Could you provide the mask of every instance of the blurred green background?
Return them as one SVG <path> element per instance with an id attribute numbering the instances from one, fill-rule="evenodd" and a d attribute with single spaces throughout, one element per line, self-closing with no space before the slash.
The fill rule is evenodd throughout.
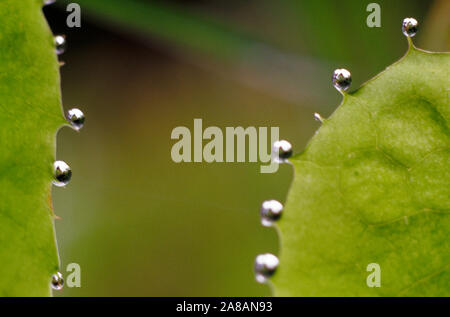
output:
<path id="1" fill-rule="evenodd" d="M 79 134 L 65 127 L 58 134 L 58 158 L 69 162 L 74 173 L 71 184 L 65 189 L 54 188 L 54 211 L 61 219 L 55 223 L 63 274 L 68 263 L 76 262 L 82 266 L 82 288 L 67 288 L 55 295 L 70 296 L 270 296 L 270 288 L 254 282 L 253 261 L 258 252 L 279 252 L 276 231 L 260 226 L 259 208 L 262 201 L 268 199 L 285 200 L 291 176 L 290 168 L 283 165 L 276 174 L 259 174 L 259 163 L 173 163 L 169 152 L 175 141 L 170 138 L 172 129 L 178 126 L 193 127 L 193 118 L 203 118 L 203 126 L 279 126 L 282 138 L 290 141 L 299 153 L 319 126 L 313 119 L 314 111 L 328 117 L 342 99 L 331 84 L 331 73 L 335 68 L 344 67 L 352 71 L 354 89 L 403 55 L 408 45 L 400 30 L 403 17 L 414 16 L 422 25 L 414 41 L 420 47 L 431 50 L 449 50 L 449 1 L 393 0 L 382 1 L 216 0 L 153 1 L 125 0 L 81 0 L 62 2 L 44 9 L 53 32 L 68 34 L 68 52 L 60 58 L 67 63 L 62 69 L 62 86 L 65 109 L 78 106 L 87 114 L 86 126 Z M 65 23 L 67 14 L 65 7 L 68 2 L 78 2 L 82 9 L 82 28 L 69 29 Z M 366 6 L 372 2 L 381 4 L 382 28 L 368 28 Z"/>

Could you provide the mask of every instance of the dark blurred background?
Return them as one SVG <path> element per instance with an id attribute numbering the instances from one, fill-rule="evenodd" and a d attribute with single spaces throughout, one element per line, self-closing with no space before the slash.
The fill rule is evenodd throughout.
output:
<path id="1" fill-rule="evenodd" d="M 264 199 L 285 200 L 292 171 L 284 165 L 276 174 L 259 174 L 259 163 L 173 163 L 169 152 L 175 141 L 170 138 L 172 129 L 178 126 L 193 127 L 193 118 L 203 118 L 203 126 L 280 126 L 281 137 L 290 141 L 299 153 L 319 126 L 313 119 L 314 111 L 328 117 L 338 105 L 341 98 L 331 84 L 330 75 L 335 68 L 344 67 L 352 71 L 354 89 L 403 55 L 408 45 L 401 31 L 401 20 L 409 15 L 419 20 L 421 29 L 414 41 L 420 47 L 430 50 L 449 50 L 449 1 L 393 0 L 378 1 L 220 0 L 151 1 L 127 0 L 95 0 L 59 1 L 56 5 L 46 7 L 44 11 L 54 32 L 68 35 L 68 52 L 60 58 L 67 63 L 62 69 L 62 89 L 65 110 L 75 106 L 87 113 L 86 125 L 79 134 L 66 127 L 59 132 L 57 158 L 69 162 L 75 175 L 67 189 L 54 189 L 54 212 L 63 219 L 57 221 L 56 228 L 63 274 L 68 263 L 76 262 L 82 266 L 82 288 L 66 288 L 56 295 L 72 296 L 270 296 L 270 289 L 255 282 L 252 270 L 254 257 L 261 252 L 278 252 L 278 239 L 275 230 L 260 227 L 259 208 Z M 70 29 L 66 25 L 66 5 L 71 2 L 80 3 L 82 10 L 82 27 Z M 381 28 L 368 28 L 366 7 L 371 1 L 381 5 Z"/>

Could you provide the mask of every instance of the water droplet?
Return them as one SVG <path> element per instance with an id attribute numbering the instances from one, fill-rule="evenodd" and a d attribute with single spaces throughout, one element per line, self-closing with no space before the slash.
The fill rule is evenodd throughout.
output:
<path id="1" fill-rule="evenodd" d="M 412 18 L 406 18 L 403 20 L 402 27 L 402 31 L 405 36 L 410 37 L 414 37 L 416 34 L 418 30 L 418 22 L 416 19 Z"/>
<path id="2" fill-rule="evenodd" d="M 51 287 L 55 290 L 62 290 L 62 289 L 64 285 L 64 280 L 62 275 L 60 272 L 56 272 L 58 273 L 52 275 L 51 283 Z"/>
<path id="3" fill-rule="evenodd" d="M 61 187 L 66 186 L 69 182 L 71 178 L 72 174 L 72 172 L 69 166 L 65 162 L 61 161 L 55 161 L 53 165 L 54 169 L 54 177 L 53 184 L 56 186 Z"/>
<path id="4" fill-rule="evenodd" d="M 319 122 L 322 123 L 323 123 L 324 119 L 319 113 L 314 113 L 314 119 Z"/>
<path id="5" fill-rule="evenodd" d="M 60 55 L 64 53 L 66 49 L 66 37 L 63 35 L 56 35 L 54 38 L 55 45 L 56 51 L 57 54 Z"/>
<path id="6" fill-rule="evenodd" d="M 79 109 L 78 108 L 75 108 L 68 110 L 66 116 L 67 119 L 76 130 L 80 130 L 84 125 L 85 120 L 85 116 L 83 112 Z"/>
<path id="7" fill-rule="evenodd" d="M 276 270 L 279 265 L 279 259 L 274 255 L 270 253 L 264 253 L 266 254 L 261 254 L 256 257 L 254 265 L 255 277 L 258 283 L 264 283 L 274 274 Z"/>
<path id="8" fill-rule="evenodd" d="M 288 141 L 284 140 L 282 140 L 274 142 L 273 147 L 273 151 L 277 153 L 280 160 L 285 160 L 291 157 L 293 153 L 292 146 Z"/>
<path id="9" fill-rule="evenodd" d="M 338 90 L 342 92 L 348 90 L 352 82 L 352 79 L 351 74 L 348 70 L 344 69 L 336 69 L 333 73 L 332 80 L 334 87 Z"/>
<path id="10" fill-rule="evenodd" d="M 272 226 L 274 222 L 280 219 L 282 214 L 283 209 L 283 205 L 279 202 L 280 201 L 274 200 L 263 201 L 260 212 L 261 216 L 261 222 L 263 226 L 268 227 Z"/>

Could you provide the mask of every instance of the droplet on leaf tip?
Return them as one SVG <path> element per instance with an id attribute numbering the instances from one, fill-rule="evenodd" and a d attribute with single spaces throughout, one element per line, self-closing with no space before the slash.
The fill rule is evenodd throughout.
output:
<path id="1" fill-rule="evenodd" d="M 71 108 L 73 109 L 68 110 L 66 116 L 67 120 L 70 122 L 74 129 L 79 130 L 84 126 L 85 120 L 85 116 L 83 112 L 80 109 L 76 108 Z"/>
<path id="2" fill-rule="evenodd" d="M 273 143 L 273 151 L 277 153 L 278 153 L 278 158 L 281 160 L 286 160 L 292 156 L 293 152 L 293 151 L 291 143 L 285 140 L 280 140 Z"/>
<path id="3" fill-rule="evenodd" d="M 56 35 L 54 38 L 56 53 L 59 55 L 63 54 L 65 52 L 66 48 L 66 39 L 65 35 Z"/>
<path id="4" fill-rule="evenodd" d="M 418 22 L 416 19 L 412 18 L 405 18 L 402 23 L 402 31 L 405 36 L 410 38 L 415 36 L 418 30 Z"/>
<path id="5" fill-rule="evenodd" d="M 319 122 L 322 123 L 324 122 L 324 118 L 318 113 L 316 113 L 318 112 L 314 113 L 314 119 Z"/>
<path id="6" fill-rule="evenodd" d="M 64 280 L 62 274 L 59 272 L 56 273 L 52 275 L 51 284 L 52 289 L 57 290 L 62 290 L 62 289 L 64 285 Z"/>
<path id="7" fill-rule="evenodd" d="M 342 69 L 337 69 L 333 72 L 332 81 L 333 85 L 338 91 L 343 92 L 348 90 L 352 82 L 352 78 L 351 74 L 348 70 L 341 68 Z"/>
<path id="8" fill-rule="evenodd" d="M 72 172 L 68 164 L 67 164 L 63 161 L 56 161 L 53 163 L 54 173 L 54 177 L 53 184 L 58 187 L 62 187 L 66 186 L 69 182 L 71 178 L 72 174 Z"/>
<path id="9" fill-rule="evenodd" d="M 279 258 L 274 255 L 270 253 L 267 253 L 258 255 L 255 259 L 254 267 L 255 277 L 258 283 L 265 283 L 275 272 L 279 265 Z"/>
<path id="10" fill-rule="evenodd" d="M 263 202 L 261 208 L 260 212 L 261 218 L 261 224 L 266 227 L 269 227 L 273 225 L 273 223 L 281 218 L 283 209 L 283 206 L 279 201 L 275 200 L 268 200 Z"/>

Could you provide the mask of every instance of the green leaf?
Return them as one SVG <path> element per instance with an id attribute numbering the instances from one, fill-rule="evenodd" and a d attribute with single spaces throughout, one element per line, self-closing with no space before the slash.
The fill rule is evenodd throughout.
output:
<path id="1" fill-rule="evenodd" d="M 279 224 L 281 243 L 280 265 L 273 279 L 274 293 L 279 296 L 450 296 L 450 290 L 450 137 L 448 122 L 450 118 L 449 93 L 450 79 L 449 75 L 450 55 L 445 53 L 429 53 L 411 46 L 406 56 L 353 93 L 345 94 L 343 102 L 330 118 L 325 121 L 304 152 L 292 159 L 295 173 L 283 216 Z M 371 273 L 365 270 L 370 263 L 378 263 L 381 269 L 381 287 L 368 287 L 366 280 Z"/>
<path id="2" fill-rule="evenodd" d="M 52 164 L 55 159 L 55 135 L 59 127 L 65 122 L 61 110 L 59 71 L 52 34 L 42 13 L 42 0 L 2 0 L 0 4 L 0 20 L 2 24 L 0 32 L 0 214 L 0 296 L 47 296 L 51 294 L 50 287 L 51 276 L 58 271 L 59 263 L 54 233 L 51 199 Z"/>

